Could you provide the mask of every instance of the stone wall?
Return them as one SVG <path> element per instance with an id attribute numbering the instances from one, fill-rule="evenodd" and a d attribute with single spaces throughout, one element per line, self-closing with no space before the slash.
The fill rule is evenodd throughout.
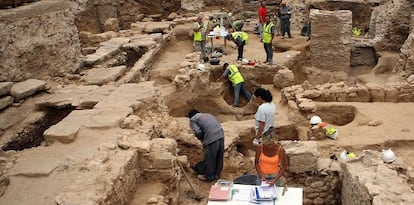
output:
<path id="1" fill-rule="evenodd" d="M 342 190 L 342 194 L 341 196 L 343 205 L 352 205 L 356 204 L 363 205 L 398 204 L 414 204 L 414 197 L 410 186 L 407 182 L 407 171 L 402 164 L 396 161 L 391 164 L 387 164 L 383 163 L 380 157 L 381 154 L 374 151 L 366 150 L 361 153 L 360 159 L 355 161 L 340 164 L 343 171 Z"/>
<path id="2" fill-rule="evenodd" d="M 401 55 L 400 53 L 401 60 L 401 64 L 399 65 L 399 69 L 407 73 L 407 76 L 414 74 L 414 26 L 414 14 L 411 15 L 411 20 L 410 29 L 411 29 L 410 33 L 408 37 L 405 41 L 401 49 Z"/>
<path id="3" fill-rule="evenodd" d="M 76 24 L 79 31 L 84 31 L 94 33 L 100 33 L 104 31 L 104 25 L 106 20 L 110 18 L 117 18 L 119 21 L 119 25 L 121 29 L 130 29 L 131 24 L 140 20 L 146 15 L 159 14 L 166 16 L 172 12 L 178 11 L 181 6 L 180 0 L 148 0 L 144 1 L 132 0 L 115 0 L 117 1 L 109 0 L 79 0 L 71 7 L 77 7 L 76 14 Z"/>
<path id="4" fill-rule="evenodd" d="M 351 46 L 352 15 L 351 11 L 327 11 L 312 9 L 310 13 L 310 17 L 312 24 L 312 40 L 310 44 L 311 60 L 311 65 L 326 71 L 342 71 L 347 72 L 350 66 Z"/>
<path id="5" fill-rule="evenodd" d="M 288 186 L 297 187 L 303 187 L 303 205 L 323 204 L 330 205 L 340 204 L 340 199 L 341 181 L 339 173 L 340 169 L 338 162 L 327 159 L 320 158 L 318 151 L 318 145 L 312 141 L 305 142 L 283 141 L 283 145 L 286 151 L 288 162 L 288 170 L 284 177 L 286 177 Z"/>
<path id="6" fill-rule="evenodd" d="M 407 38 L 409 34 L 410 26 L 410 17 L 414 9 L 414 5 L 410 1 L 406 0 L 395 0 L 393 1 L 389 1 L 382 5 L 375 8 L 372 14 L 371 18 L 371 22 L 369 30 L 369 34 L 374 37 L 375 43 L 375 49 L 378 51 L 386 50 L 391 51 L 399 51 L 404 42 Z"/>
<path id="7" fill-rule="evenodd" d="M 360 84 L 352 85 L 348 85 L 343 82 L 337 83 L 329 83 L 313 87 L 309 87 L 302 85 L 297 85 L 285 88 L 282 91 L 282 100 L 286 102 L 292 100 L 297 103 L 300 107 L 305 108 L 300 105 L 303 101 L 305 105 L 309 100 L 313 101 L 328 102 L 414 102 L 414 77 L 410 77 L 411 81 L 407 81 L 391 83 L 387 83 L 386 85 L 380 85 L 372 83 L 368 83 L 365 85 Z"/>
<path id="8" fill-rule="evenodd" d="M 77 30 L 74 24 L 74 17 L 68 8 L 68 4 L 60 1 L 40 1 L 25 6 L 14 9 L 5 10 L 0 13 L 0 33 L 1 37 L 0 46 L 0 81 L 21 81 L 30 78 L 38 78 L 43 79 L 47 76 L 73 72 L 77 70 L 79 66 L 80 47 Z"/>

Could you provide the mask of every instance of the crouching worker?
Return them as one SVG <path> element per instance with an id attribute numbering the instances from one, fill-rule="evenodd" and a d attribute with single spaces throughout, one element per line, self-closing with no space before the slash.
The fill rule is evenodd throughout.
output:
<path id="1" fill-rule="evenodd" d="M 279 184 L 279 180 L 287 169 L 287 162 L 284 149 L 282 145 L 276 140 L 276 136 L 272 129 L 261 136 L 261 143 L 256 148 L 255 163 L 255 167 L 258 174 L 258 185 L 264 182 L 272 186 L 276 184 L 277 185 Z"/>
<path id="2" fill-rule="evenodd" d="M 322 121 L 322 119 L 318 116 L 314 115 L 316 116 L 311 117 L 310 122 L 310 128 L 308 131 L 308 139 L 315 140 L 322 140 L 328 138 L 336 140 L 338 136 L 338 131 L 334 127 L 328 126 L 328 123 Z"/>
<path id="3" fill-rule="evenodd" d="M 197 175 L 197 178 L 203 181 L 213 181 L 220 178 L 220 175 L 223 168 L 224 148 L 224 132 L 219 121 L 215 117 L 210 114 L 206 113 L 201 113 L 197 110 L 192 110 L 187 114 L 190 119 L 190 126 L 194 132 L 195 136 L 201 141 L 203 145 L 204 157 L 205 164 L 206 166 L 204 175 Z"/>
<path id="4" fill-rule="evenodd" d="M 232 106 L 235 107 L 239 107 L 239 100 L 240 92 L 242 92 L 249 102 L 251 98 L 251 95 L 249 91 L 244 87 L 244 79 L 239 70 L 237 66 L 232 64 L 230 66 L 227 62 L 223 66 L 224 73 L 215 81 L 219 81 L 223 78 L 228 77 L 228 78 L 231 82 L 233 86 L 234 92 L 234 101 Z"/>
<path id="5" fill-rule="evenodd" d="M 243 57 L 244 46 L 248 44 L 248 42 L 249 38 L 247 33 L 242 31 L 237 31 L 230 34 L 228 34 L 225 38 L 232 41 L 237 45 L 238 51 L 238 55 L 237 59 L 238 61 L 242 61 Z"/>

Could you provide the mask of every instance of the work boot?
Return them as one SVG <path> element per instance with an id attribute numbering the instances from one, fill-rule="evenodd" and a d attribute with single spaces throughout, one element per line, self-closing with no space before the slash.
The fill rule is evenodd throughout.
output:
<path id="1" fill-rule="evenodd" d="M 208 181 L 209 182 L 214 180 L 210 180 L 205 177 L 205 175 L 197 175 L 197 178 L 202 181 Z"/>

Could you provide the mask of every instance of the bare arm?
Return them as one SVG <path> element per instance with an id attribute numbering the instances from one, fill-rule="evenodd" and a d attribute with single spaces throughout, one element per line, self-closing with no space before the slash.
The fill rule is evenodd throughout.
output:
<path id="1" fill-rule="evenodd" d="M 256 134 L 255 138 L 259 139 L 261 136 L 263 132 L 265 126 L 265 122 L 259 121 L 259 125 L 258 130 Z"/>
<path id="2" fill-rule="evenodd" d="M 262 180 L 263 180 L 263 175 L 260 169 L 259 163 L 259 159 L 261 154 L 261 149 L 262 145 L 258 145 L 256 148 L 255 163 L 255 167 L 257 172 L 259 176 L 259 179 Z"/>

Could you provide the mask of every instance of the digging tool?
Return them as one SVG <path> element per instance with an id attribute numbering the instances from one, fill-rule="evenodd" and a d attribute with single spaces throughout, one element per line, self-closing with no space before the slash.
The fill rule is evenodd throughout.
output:
<path id="1" fill-rule="evenodd" d="M 196 201 L 200 201 L 204 198 L 199 194 L 198 190 L 196 190 L 192 182 L 188 176 L 184 168 L 181 164 L 181 163 L 177 161 L 177 162 L 181 169 L 186 180 L 189 184 L 192 190 L 193 194 L 194 195 L 190 195 L 188 196 L 196 200 Z"/>

